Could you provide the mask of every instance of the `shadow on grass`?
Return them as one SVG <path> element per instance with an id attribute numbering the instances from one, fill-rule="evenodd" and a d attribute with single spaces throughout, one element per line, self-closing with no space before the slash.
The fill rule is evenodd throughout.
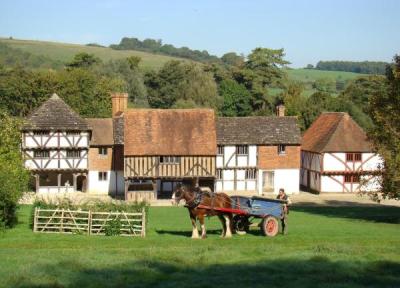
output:
<path id="1" fill-rule="evenodd" d="M 379 223 L 387 223 L 400 224 L 400 207 L 392 206 L 387 206 L 376 204 L 358 204 L 355 207 L 353 202 L 330 200 L 324 205 L 316 205 L 315 203 L 307 202 L 296 203 L 291 209 L 293 211 L 303 212 L 331 217 L 353 219 L 376 222 Z"/>
<path id="2" fill-rule="evenodd" d="M 188 238 L 190 238 L 192 234 L 192 231 L 187 231 L 177 230 L 179 231 L 173 230 L 169 230 L 157 229 L 155 230 L 157 234 L 163 235 L 168 234 L 166 235 L 182 236 Z M 207 235 L 220 235 L 221 233 L 221 229 L 217 230 L 213 229 L 215 230 L 207 230 Z M 201 233 L 201 231 L 198 232 Z"/>
<path id="3" fill-rule="evenodd" d="M 308 260 L 274 260 L 255 263 L 207 265 L 192 263 L 187 264 L 155 261 L 134 261 L 104 268 L 88 268 L 78 262 L 72 261 L 55 263 L 51 265 L 37 268 L 38 273 L 34 279 L 21 275 L 11 283 L 11 287 L 225 287 L 352 287 L 400 287 L 400 264 L 386 261 L 370 262 L 347 262 L 343 261 L 333 262 L 324 257 L 317 256 Z"/>

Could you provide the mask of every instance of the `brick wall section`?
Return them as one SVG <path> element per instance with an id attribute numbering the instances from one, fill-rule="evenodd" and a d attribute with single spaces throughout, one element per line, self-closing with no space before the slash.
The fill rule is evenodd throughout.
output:
<path id="1" fill-rule="evenodd" d="M 286 146 L 286 155 L 278 155 L 278 146 L 258 146 L 258 167 L 261 169 L 300 169 L 300 156 L 301 146 Z"/>
<path id="2" fill-rule="evenodd" d="M 111 150 L 114 150 L 110 147 L 107 148 L 107 155 L 99 155 L 99 151 L 98 147 L 90 147 L 89 150 L 89 170 L 102 171 L 107 171 L 112 170 L 113 151 Z"/>

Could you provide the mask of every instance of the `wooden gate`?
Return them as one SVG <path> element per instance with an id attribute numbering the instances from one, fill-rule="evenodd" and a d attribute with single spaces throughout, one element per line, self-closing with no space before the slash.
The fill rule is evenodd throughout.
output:
<path id="1" fill-rule="evenodd" d="M 34 217 L 34 225 L 33 232 L 52 233 L 75 234 L 98 235 L 105 235 L 107 228 L 116 223 L 119 230 L 119 234 L 123 236 L 138 236 L 145 237 L 146 214 L 144 207 L 140 213 L 114 212 L 100 212 L 63 209 L 45 209 L 35 208 Z"/>

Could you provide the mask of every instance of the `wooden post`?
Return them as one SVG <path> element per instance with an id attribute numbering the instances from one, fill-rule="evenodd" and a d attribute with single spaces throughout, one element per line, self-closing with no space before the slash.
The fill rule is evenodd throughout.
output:
<path id="1" fill-rule="evenodd" d="M 124 188 L 125 192 L 125 196 L 124 200 L 127 200 L 127 194 L 129 186 L 129 180 L 125 179 L 125 190 Z"/>
<path id="2" fill-rule="evenodd" d="M 39 192 L 40 182 L 40 176 L 39 174 L 35 174 L 35 189 L 37 194 Z"/>
<path id="3" fill-rule="evenodd" d="M 60 192 L 61 182 L 61 174 L 60 172 L 57 176 L 57 180 L 58 192 Z"/>
<path id="4" fill-rule="evenodd" d="M 75 193 L 77 190 L 77 175 L 75 172 L 73 175 L 73 187 Z"/>
<path id="5" fill-rule="evenodd" d="M 144 237 L 146 236 L 146 216 L 145 209 L 143 206 L 142 211 L 142 227 L 141 236 Z"/>
<path id="6" fill-rule="evenodd" d="M 64 208 L 61 213 L 61 220 L 60 233 L 64 232 L 63 231 L 63 227 L 64 217 Z"/>
<path id="7" fill-rule="evenodd" d="M 88 235 L 91 235 L 92 225 L 92 212 L 93 211 L 89 210 L 88 217 Z"/>
<path id="8" fill-rule="evenodd" d="M 153 189 L 154 195 L 154 199 L 157 200 L 157 180 L 152 180 Z M 161 186 L 162 188 L 162 184 L 161 182 Z"/>
<path id="9" fill-rule="evenodd" d="M 36 232 L 37 232 L 37 228 L 38 214 L 39 211 L 38 211 L 40 208 L 35 207 L 34 216 L 34 221 L 33 225 L 34 223 L 33 231 Z"/>

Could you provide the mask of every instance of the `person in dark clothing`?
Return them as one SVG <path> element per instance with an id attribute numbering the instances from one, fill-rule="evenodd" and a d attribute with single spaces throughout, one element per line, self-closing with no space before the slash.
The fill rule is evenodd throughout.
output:
<path id="1" fill-rule="evenodd" d="M 284 203 L 282 209 L 281 223 L 282 227 L 282 234 L 287 234 L 287 215 L 289 214 L 288 203 Z M 281 188 L 280 190 L 279 188 L 279 193 L 276 199 L 283 200 L 288 202 L 290 201 L 289 198 L 285 192 L 283 188 Z"/>

